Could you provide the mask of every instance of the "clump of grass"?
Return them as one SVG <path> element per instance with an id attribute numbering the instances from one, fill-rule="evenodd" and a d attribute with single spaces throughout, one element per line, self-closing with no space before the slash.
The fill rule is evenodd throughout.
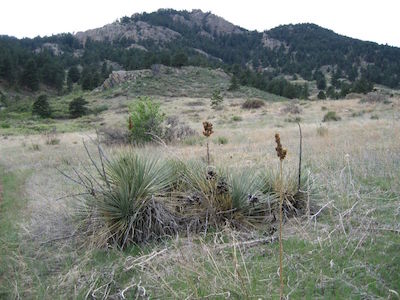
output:
<path id="1" fill-rule="evenodd" d="M 228 138 L 227 138 L 223 136 L 218 136 L 216 140 L 217 144 L 222 145 L 228 144 Z"/>
<path id="2" fill-rule="evenodd" d="M 232 117 L 232 121 L 237 122 L 239 122 L 243 120 L 244 119 L 240 116 L 236 116 L 236 115 Z"/>
<path id="3" fill-rule="evenodd" d="M 34 151 L 40 151 L 41 149 L 40 150 L 40 145 L 35 143 L 31 145 L 31 149 Z"/>
<path id="4" fill-rule="evenodd" d="M 321 109 L 322 111 L 326 111 L 328 108 L 325 106 L 321 106 Z"/>
<path id="5" fill-rule="evenodd" d="M 335 111 L 328 111 L 324 116 L 322 122 L 339 121 L 341 120 L 341 117 L 337 115 Z"/>
<path id="6" fill-rule="evenodd" d="M 322 137 L 328 135 L 328 128 L 324 126 L 320 125 L 321 126 L 317 127 L 316 132 L 317 130 L 317 135 Z"/>
<path id="7" fill-rule="evenodd" d="M 242 108 L 245 109 L 255 109 L 260 108 L 265 105 L 265 102 L 263 100 L 257 99 L 248 99 L 242 104 Z"/>
<path id="8" fill-rule="evenodd" d="M 301 121 L 301 117 L 297 116 L 295 117 L 289 117 L 285 119 L 286 122 L 293 123 L 299 123 Z"/>

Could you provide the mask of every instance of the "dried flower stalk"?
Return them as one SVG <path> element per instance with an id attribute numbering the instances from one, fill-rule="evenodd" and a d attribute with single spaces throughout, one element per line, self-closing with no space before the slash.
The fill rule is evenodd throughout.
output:
<path id="1" fill-rule="evenodd" d="M 280 285 L 280 299 L 284 299 L 284 292 L 283 269 L 283 249 L 282 234 L 283 212 L 283 161 L 285 158 L 288 150 L 283 148 L 280 140 L 280 136 L 277 132 L 275 135 L 275 141 L 277 145 L 275 149 L 280 160 L 280 174 L 279 187 L 280 191 L 279 220 L 279 244 L 280 248 L 279 255 L 279 265 Z"/>
<path id="2" fill-rule="evenodd" d="M 204 127 L 203 134 L 204 136 L 208 138 L 209 137 L 213 134 L 213 124 L 211 122 L 205 121 L 203 123 L 203 129 Z M 207 150 L 207 164 L 210 165 L 210 160 L 209 147 L 209 143 L 207 138 L 207 144 L 206 142 Z"/>

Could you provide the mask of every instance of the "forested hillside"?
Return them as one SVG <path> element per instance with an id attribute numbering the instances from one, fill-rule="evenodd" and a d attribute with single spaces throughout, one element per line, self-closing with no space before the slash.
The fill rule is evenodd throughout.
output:
<path id="1" fill-rule="evenodd" d="M 125 17 L 103 27 L 82 32 L 73 35 L 69 33 L 31 39 L 18 39 L 6 36 L 0 36 L 0 81 L 3 87 L 35 91 L 45 88 L 53 89 L 59 93 L 68 93 L 74 84 L 79 84 L 84 90 L 90 90 L 100 85 L 112 70 L 122 69 L 129 70 L 149 68 L 154 64 L 161 64 L 178 67 L 187 65 L 222 68 L 232 75 L 232 89 L 239 84 L 253 86 L 263 90 L 290 98 L 308 98 L 308 86 L 306 81 L 315 81 L 319 90 L 324 91 L 330 99 L 342 97 L 351 92 L 368 92 L 373 88 L 373 84 L 382 84 L 392 88 L 399 88 L 400 80 L 400 48 L 357 40 L 339 35 L 330 30 L 311 24 L 284 25 L 265 32 L 249 31 L 234 25 L 215 15 L 197 10 L 191 11 L 160 10 L 153 13 L 136 14 L 130 17 Z M 305 79 L 303 84 L 291 83 L 290 79 Z"/>

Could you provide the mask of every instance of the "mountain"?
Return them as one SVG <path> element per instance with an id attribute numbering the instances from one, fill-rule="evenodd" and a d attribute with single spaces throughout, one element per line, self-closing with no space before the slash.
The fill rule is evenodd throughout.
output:
<path id="1" fill-rule="evenodd" d="M 300 77 L 307 81 L 315 80 L 319 89 L 327 92 L 330 97 L 340 97 L 351 91 L 365 92 L 371 89 L 374 84 L 381 84 L 394 88 L 400 88 L 400 48 L 363 41 L 343 36 L 314 24 L 283 25 L 264 32 L 249 31 L 233 24 L 209 12 L 194 10 L 190 12 L 162 9 L 152 13 L 135 14 L 99 28 L 73 34 L 60 34 L 55 36 L 21 40 L 6 36 L 0 36 L 0 80 L 11 86 L 23 86 L 35 91 L 46 85 L 61 92 L 75 83 L 81 84 L 84 89 L 91 89 L 101 84 L 112 70 L 120 69 L 131 70 L 149 68 L 153 63 L 179 67 L 184 65 L 203 66 L 215 68 L 222 68 L 229 72 L 243 85 L 249 85 L 285 96 L 298 97 L 302 89 L 291 86 L 287 76 Z"/>

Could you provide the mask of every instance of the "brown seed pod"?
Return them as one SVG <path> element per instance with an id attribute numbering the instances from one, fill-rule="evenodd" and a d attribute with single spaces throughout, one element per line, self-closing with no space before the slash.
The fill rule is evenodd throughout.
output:
<path id="1" fill-rule="evenodd" d="M 277 132 L 275 135 L 275 141 L 277 145 L 277 147 L 275 149 L 277 153 L 277 156 L 281 159 L 279 160 L 284 160 L 286 156 L 287 152 L 287 149 L 284 149 L 282 146 L 280 139 L 280 136 Z"/>
<path id="2" fill-rule="evenodd" d="M 207 137 L 208 137 L 214 132 L 213 130 L 213 126 L 211 122 L 205 121 L 203 123 L 204 132 L 203 130 L 203 135 Z"/>

